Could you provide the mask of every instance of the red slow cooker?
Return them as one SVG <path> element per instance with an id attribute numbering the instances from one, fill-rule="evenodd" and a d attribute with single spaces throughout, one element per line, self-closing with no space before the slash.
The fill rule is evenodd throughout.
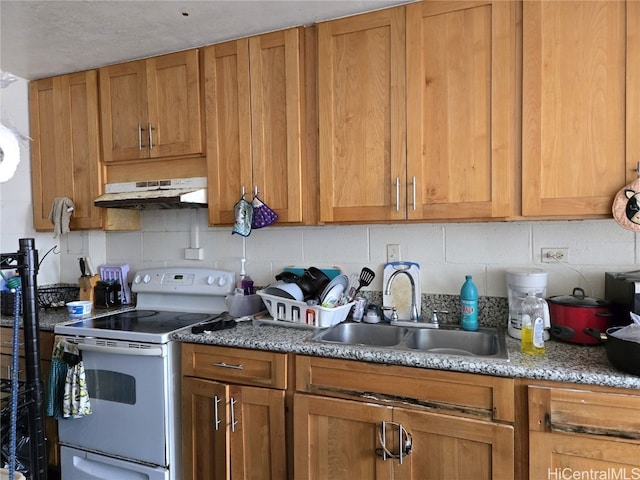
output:
<path id="1" fill-rule="evenodd" d="M 601 344 L 600 340 L 587 333 L 588 329 L 594 329 L 604 332 L 615 323 L 614 309 L 609 301 L 588 297 L 582 288 L 574 288 L 572 295 L 554 296 L 547 299 L 549 304 L 551 328 L 550 333 L 553 337 L 570 343 L 587 344 Z"/>

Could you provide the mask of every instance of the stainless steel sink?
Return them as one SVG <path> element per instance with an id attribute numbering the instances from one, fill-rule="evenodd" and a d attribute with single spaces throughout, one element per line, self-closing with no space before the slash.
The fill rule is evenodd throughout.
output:
<path id="1" fill-rule="evenodd" d="M 380 347 L 394 350 L 409 351 L 420 351 L 425 353 L 470 356 L 508 360 L 508 353 L 503 329 L 483 327 L 476 331 L 465 331 L 455 326 L 444 326 L 438 329 L 421 327 L 419 323 L 411 327 L 403 327 L 386 324 L 372 324 L 347 322 L 342 323 L 316 334 L 311 340 L 326 343 Z"/>
<path id="2" fill-rule="evenodd" d="M 412 349 L 437 353 L 444 353 L 462 355 L 487 356 L 495 356 L 499 351 L 499 336 L 496 331 L 484 331 L 486 330 L 471 331 L 442 329 L 416 329 L 410 333 L 406 339 L 406 347 Z"/>
<path id="3" fill-rule="evenodd" d="M 355 345 L 362 345 L 387 347 L 396 345 L 400 343 L 408 332 L 407 328 L 384 325 L 375 325 L 363 323 L 340 323 L 319 334 L 316 339 L 323 342 L 328 342 Z"/>

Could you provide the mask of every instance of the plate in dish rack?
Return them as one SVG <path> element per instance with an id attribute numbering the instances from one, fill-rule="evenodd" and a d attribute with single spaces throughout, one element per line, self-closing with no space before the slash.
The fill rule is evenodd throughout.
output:
<path id="1" fill-rule="evenodd" d="M 337 305 L 343 294 L 348 288 L 349 284 L 349 280 L 347 276 L 342 274 L 334 278 L 325 288 L 320 298 L 320 304 L 324 307 L 333 307 Z"/>

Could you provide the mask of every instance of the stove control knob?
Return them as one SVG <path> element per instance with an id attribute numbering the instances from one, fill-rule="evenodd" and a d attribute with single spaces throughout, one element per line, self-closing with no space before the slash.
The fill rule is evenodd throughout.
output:
<path id="1" fill-rule="evenodd" d="M 220 276 L 217 281 L 217 285 L 221 287 L 225 286 L 227 282 L 227 278 L 224 276 Z"/>
<path id="2" fill-rule="evenodd" d="M 135 284 L 139 284 L 142 280 L 142 279 L 141 275 L 137 274 L 136 274 L 133 281 Z"/>
<path id="3" fill-rule="evenodd" d="M 151 280 L 151 276 L 149 274 L 145 274 L 143 278 L 143 282 L 146 284 L 150 282 Z"/>
<path id="4" fill-rule="evenodd" d="M 215 277 L 211 275 L 210 274 L 207 278 L 206 282 L 208 285 L 212 285 L 214 283 L 215 279 Z"/>

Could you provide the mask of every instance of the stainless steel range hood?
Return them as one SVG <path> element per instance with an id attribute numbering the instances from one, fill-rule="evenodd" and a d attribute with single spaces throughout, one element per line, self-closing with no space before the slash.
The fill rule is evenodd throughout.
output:
<path id="1" fill-rule="evenodd" d="M 159 180 L 105 184 L 105 193 L 94 201 L 94 206 L 108 208 L 137 209 L 168 209 L 191 208 L 203 208 L 207 206 L 207 177 L 187 178 Z"/>

